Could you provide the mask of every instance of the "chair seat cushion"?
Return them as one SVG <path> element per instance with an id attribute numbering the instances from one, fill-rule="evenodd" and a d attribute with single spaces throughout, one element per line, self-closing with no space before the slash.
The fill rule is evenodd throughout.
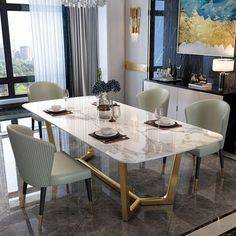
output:
<path id="1" fill-rule="evenodd" d="M 78 162 L 72 159 L 70 156 L 63 152 L 55 152 L 51 176 L 51 185 L 56 185 L 67 184 L 86 179 L 91 178 L 91 173 L 89 169 Z"/>
<path id="2" fill-rule="evenodd" d="M 190 153 L 193 155 L 200 157 L 202 157 L 218 152 L 221 148 L 221 143 L 219 142 L 215 143 L 213 143 L 202 147 L 197 149 L 195 149 L 189 152 Z"/>

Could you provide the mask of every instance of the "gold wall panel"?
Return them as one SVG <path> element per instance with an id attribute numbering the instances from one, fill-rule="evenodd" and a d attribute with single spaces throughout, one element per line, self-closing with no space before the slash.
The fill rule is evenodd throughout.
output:
<path id="1" fill-rule="evenodd" d="M 137 71 L 146 73 L 148 71 L 147 67 L 148 68 L 146 64 L 139 64 L 126 61 L 125 64 L 125 69 L 128 70 Z"/>

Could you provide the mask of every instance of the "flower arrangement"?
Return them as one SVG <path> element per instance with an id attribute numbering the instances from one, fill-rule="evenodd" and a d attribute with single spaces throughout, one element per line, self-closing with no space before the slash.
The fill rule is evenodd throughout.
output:
<path id="1" fill-rule="evenodd" d="M 120 91 L 121 87 L 120 89 L 120 84 L 119 82 L 115 80 L 111 80 L 106 83 L 104 81 L 98 80 L 94 85 L 92 91 L 92 92 L 94 95 L 98 95 L 105 92 L 115 92 L 115 93 Z"/>

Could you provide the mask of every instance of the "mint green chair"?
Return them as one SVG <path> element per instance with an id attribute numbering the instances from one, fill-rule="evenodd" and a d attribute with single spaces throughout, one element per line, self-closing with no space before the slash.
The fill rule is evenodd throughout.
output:
<path id="1" fill-rule="evenodd" d="M 34 102 L 48 100 L 54 99 L 58 99 L 63 98 L 63 91 L 57 84 L 50 82 L 45 81 L 41 81 L 39 82 L 34 82 L 30 87 L 29 85 L 28 96 L 29 102 Z M 42 123 L 43 119 L 36 115 L 32 114 L 32 130 L 34 130 L 34 122 L 35 120 L 38 121 L 39 129 L 39 135 L 41 139 L 42 137 Z"/>
<path id="2" fill-rule="evenodd" d="M 41 231 L 42 226 L 44 207 L 45 204 L 46 190 L 48 186 L 62 185 L 84 180 L 86 185 L 89 202 L 92 203 L 91 178 L 91 173 L 89 169 L 83 165 L 77 162 L 64 152 L 57 152 L 55 146 L 50 143 L 33 137 L 33 132 L 30 128 L 20 125 L 8 125 L 7 130 L 14 154 L 17 167 L 20 175 L 23 180 L 23 190 L 22 194 L 21 207 L 24 207 L 25 203 L 25 197 L 27 190 L 27 186 L 28 184 L 41 189 L 39 213 L 39 222 L 38 226 Z"/>
<path id="3" fill-rule="evenodd" d="M 155 108 L 163 107 L 164 115 L 165 116 L 167 116 L 169 101 L 169 91 L 163 88 L 153 88 L 155 89 L 151 89 L 143 91 L 137 94 L 136 97 L 137 104 L 139 108 L 150 112 L 154 112 L 155 110 Z"/>
<path id="4" fill-rule="evenodd" d="M 194 187 L 197 191 L 198 184 L 200 165 L 202 157 L 219 152 L 219 156 L 221 168 L 221 175 L 223 178 L 224 172 L 224 161 L 222 151 L 224 144 L 226 132 L 228 124 L 229 117 L 230 111 L 230 106 L 224 101 L 216 99 L 209 99 L 205 100 L 202 100 L 194 103 L 185 109 L 186 121 L 190 124 L 219 133 L 223 136 L 223 141 L 215 143 L 204 146 L 191 151 L 189 152 L 194 156 L 192 157 L 197 157 L 195 172 L 195 185 Z"/>
<path id="5" fill-rule="evenodd" d="M 163 109 L 164 116 L 167 116 L 169 101 L 169 91 L 163 88 L 156 88 L 152 89 L 146 90 L 137 94 L 136 97 L 137 104 L 139 108 L 150 112 L 154 113 L 155 109 L 155 108 L 159 108 L 162 107 Z M 163 160 L 162 172 L 164 175 L 166 162 L 166 157 L 164 157 Z"/>

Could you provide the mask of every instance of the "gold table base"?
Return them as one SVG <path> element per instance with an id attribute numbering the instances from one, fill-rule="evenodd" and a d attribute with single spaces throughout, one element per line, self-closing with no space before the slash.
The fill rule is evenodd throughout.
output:
<path id="1" fill-rule="evenodd" d="M 167 191 L 165 195 L 161 197 L 140 197 L 128 189 L 128 182 L 127 163 L 123 163 L 119 162 L 119 170 L 120 184 L 99 170 L 94 166 L 87 162 L 94 156 L 94 150 L 90 147 L 85 155 L 74 159 L 79 161 L 89 168 L 92 172 L 95 175 L 101 180 L 107 184 L 114 189 L 120 192 L 121 201 L 122 219 L 127 222 L 133 214 L 140 206 L 147 205 L 168 205 L 173 204 L 175 196 L 177 184 L 177 180 L 181 158 L 181 154 L 176 154 L 168 186 Z M 49 141 L 55 144 L 51 126 L 51 124 L 46 121 L 46 125 L 48 133 Z M 132 204 L 130 204 L 130 200 L 132 200 Z"/>
<path id="2" fill-rule="evenodd" d="M 75 158 L 89 168 L 92 172 L 95 175 L 101 180 L 107 184 L 111 187 L 120 192 L 121 201 L 122 219 L 127 222 L 132 215 L 140 206 L 145 205 L 164 205 L 173 204 L 175 196 L 177 184 L 177 180 L 179 169 L 181 158 L 181 154 L 176 154 L 171 175 L 169 180 L 169 184 L 165 195 L 161 197 L 140 197 L 128 189 L 128 182 L 127 163 L 119 163 L 119 170 L 120 184 L 99 170 L 88 162 L 90 158 L 94 157 L 94 151 L 90 147 L 87 153 L 81 157 Z M 130 200 L 132 200 L 132 204 L 130 204 Z"/>

